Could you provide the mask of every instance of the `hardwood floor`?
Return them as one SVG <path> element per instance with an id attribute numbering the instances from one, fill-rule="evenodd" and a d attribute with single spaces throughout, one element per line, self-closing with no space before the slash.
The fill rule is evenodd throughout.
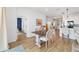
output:
<path id="1" fill-rule="evenodd" d="M 61 39 L 59 35 L 59 32 L 57 30 L 55 31 L 54 44 L 53 42 L 51 46 L 50 43 L 48 48 L 47 49 L 43 43 L 41 48 L 39 48 L 39 47 L 35 45 L 35 37 L 26 38 L 28 37 L 24 36 L 26 35 L 22 33 L 23 34 L 18 35 L 18 38 L 16 42 L 9 43 L 10 48 L 13 48 L 21 44 L 23 44 L 24 48 L 26 52 L 71 52 L 72 50 L 72 46 L 73 40 L 67 39 L 63 38 L 65 39 Z"/>

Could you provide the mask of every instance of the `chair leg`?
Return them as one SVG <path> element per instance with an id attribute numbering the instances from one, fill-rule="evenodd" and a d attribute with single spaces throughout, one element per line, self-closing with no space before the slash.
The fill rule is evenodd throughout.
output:
<path id="1" fill-rule="evenodd" d="M 52 46 L 53 40 L 51 38 L 49 44 L 50 42 L 50 46 Z"/>
<path id="2" fill-rule="evenodd" d="M 51 43 L 52 45 L 53 41 L 51 38 Z"/>
<path id="3" fill-rule="evenodd" d="M 46 48 L 48 48 L 48 43 L 52 44 L 50 46 L 52 45 L 53 41 L 51 38 L 50 40 L 46 41 L 46 45 L 45 43 Z"/>
<path id="4" fill-rule="evenodd" d="M 51 42 L 53 43 L 54 42 L 54 38 L 50 40 L 52 41 Z"/>
<path id="5" fill-rule="evenodd" d="M 45 43 L 46 48 L 48 48 L 48 41 L 46 41 L 46 45 Z"/>

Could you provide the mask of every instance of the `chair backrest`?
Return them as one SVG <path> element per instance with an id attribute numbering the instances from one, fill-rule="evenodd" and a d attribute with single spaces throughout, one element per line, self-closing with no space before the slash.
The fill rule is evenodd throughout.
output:
<path id="1" fill-rule="evenodd" d="M 51 29 L 46 32 L 46 37 L 47 39 L 51 39 L 51 37 L 52 37 L 54 33 L 53 34 L 53 29 Z"/>
<path id="2" fill-rule="evenodd" d="M 47 39 L 51 39 L 53 36 L 55 32 L 53 26 L 53 22 L 51 22 L 50 27 L 46 33 L 46 37 Z"/>

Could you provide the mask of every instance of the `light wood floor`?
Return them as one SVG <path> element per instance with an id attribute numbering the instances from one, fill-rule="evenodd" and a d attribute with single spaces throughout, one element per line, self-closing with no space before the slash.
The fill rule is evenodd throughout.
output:
<path id="1" fill-rule="evenodd" d="M 18 38 L 16 42 L 9 43 L 9 47 L 12 48 L 13 48 L 21 44 L 22 44 L 26 52 L 71 52 L 72 48 L 72 46 L 73 40 L 67 39 L 63 38 L 65 39 L 61 39 L 59 36 L 59 32 L 58 31 L 54 32 L 56 33 L 54 39 L 54 44 L 53 42 L 51 46 L 50 44 L 48 48 L 47 49 L 43 43 L 41 48 L 39 48 L 39 47 L 35 45 L 35 37 L 26 38 L 28 37 L 24 36 L 26 35 L 22 33 L 23 34 L 18 35 Z"/>

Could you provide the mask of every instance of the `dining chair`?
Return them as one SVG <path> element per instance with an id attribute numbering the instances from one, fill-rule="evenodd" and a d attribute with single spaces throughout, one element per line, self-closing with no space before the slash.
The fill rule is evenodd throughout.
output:
<path id="1" fill-rule="evenodd" d="M 49 41 L 52 45 L 53 39 L 52 39 L 54 35 L 53 29 L 51 29 L 47 31 L 45 36 L 40 37 L 40 40 L 45 42 L 46 49 L 48 46 Z"/>

